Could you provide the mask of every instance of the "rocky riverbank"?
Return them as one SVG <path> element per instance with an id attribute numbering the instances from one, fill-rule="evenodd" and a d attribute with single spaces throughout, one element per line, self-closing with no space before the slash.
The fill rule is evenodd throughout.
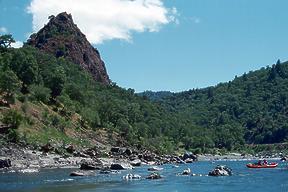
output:
<path id="1" fill-rule="evenodd" d="M 11 144 L 0 147 L 0 160 L 9 161 L 9 164 L 6 163 L 2 168 L 18 170 L 25 169 L 55 168 L 81 168 L 82 170 L 115 169 L 125 169 L 143 165 L 159 165 L 169 163 L 191 163 L 197 160 L 197 156 L 190 153 L 186 153 L 180 156 L 168 155 L 157 155 L 157 154 L 147 150 L 136 150 L 128 148 L 113 147 L 108 149 L 102 149 L 96 146 L 92 148 L 88 148 L 79 150 L 70 145 L 60 149 L 54 147 L 49 144 L 34 149 L 28 146 L 23 147 L 15 144 Z"/>
<path id="2" fill-rule="evenodd" d="M 233 153 L 226 153 L 228 154 L 219 155 L 209 154 L 205 154 L 197 155 L 198 161 L 241 161 L 252 160 L 267 159 L 274 160 L 278 160 L 282 159 L 286 157 L 285 154 L 279 153 L 261 153 L 253 155 L 249 154 Z"/>
<path id="3" fill-rule="evenodd" d="M 258 155 L 254 156 L 248 154 L 232 153 L 224 155 L 214 155 L 210 154 L 200 155 L 195 155 L 191 153 L 185 153 L 182 155 L 177 156 L 173 155 L 157 155 L 157 154 L 147 150 L 136 150 L 128 148 L 113 147 L 104 149 L 96 146 L 95 147 L 78 150 L 71 145 L 61 149 L 52 146 L 48 144 L 35 149 L 28 146 L 25 147 L 14 144 L 8 144 L 10 145 L 0 147 L 0 169 L 5 170 L 36 170 L 42 168 L 79 168 L 82 170 L 104 170 L 104 172 L 112 170 L 131 169 L 131 168 L 143 165 L 158 165 L 170 163 L 173 164 L 192 163 L 196 161 L 241 160 L 272 159 L 270 158 L 279 159 L 283 158 L 283 154 Z"/>
<path id="4" fill-rule="evenodd" d="M 20 147 L 16 145 L 11 145 L 7 146 L 2 146 L 0 150 L 0 159 L 5 160 L 5 159 L 9 159 L 11 161 L 11 165 L 8 167 L 11 169 L 25 169 L 29 168 L 33 169 L 44 168 L 51 168 L 72 167 L 77 167 L 79 163 L 82 159 L 82 157 L 75 157 L 73 156 L 69 157 L 65 157 L 61 155 L 54 153 L 46 153 L 42 151 L 34 150 L 33 150 L 28 147 Z"/>

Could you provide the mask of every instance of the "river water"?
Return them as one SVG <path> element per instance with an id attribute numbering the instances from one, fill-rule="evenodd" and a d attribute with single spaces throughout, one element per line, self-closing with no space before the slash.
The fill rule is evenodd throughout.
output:
<path id="1" fill-rule="evenodd" d="M 280 163 L 278 168 L 272 169 L 248 169 L 245 165 L 249 162 L 243 161 L 228 161 L 226 162 L 217 162 L 213 164 L 210 162 L 198 162 L 191 164 L 181 165 L 177 168 L 173 168 L 172 165 L 165 165 L 161 167 L 165 168 L 160 172 L 165 178 L 158 180 L 149 180 L 143 179 L 139 180 L 127 181 L 123 180 L 121 176 L 131 173 L 139 174 L 144 178 L 149 174 L 146 166 L 127 171 L 123 171 L 119 174 L 109 175 L 101 175 L 96 173 L 92 176 L 79 177 L 78 178 L 68 176 L 74 169 L 43 169 L 38 172 L 30 173 L 0 173 L 0 192 L 54 192 L 133 192 L 152 192 L 156 191 L 163 192 L 186 192 L 191 191 L 195 192 L 202 191 L 200 192 L 211 191 L 216 192 L 235 191 L 244 192 L 248 191 L 259 192 L 288 192 L 288 165 L 284 163 Z M 204 176 L 218 164 L 223 164 L 229 166 L 233 171 L 233 175 L 229 177 L 212 177 Z M 176 174 L 189 167 L 195 174 L 203 174 L 203 176 L 176 176 Z"/>

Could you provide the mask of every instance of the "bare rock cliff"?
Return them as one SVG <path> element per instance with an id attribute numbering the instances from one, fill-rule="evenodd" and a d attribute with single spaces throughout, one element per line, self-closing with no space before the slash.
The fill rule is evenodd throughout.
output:
<path id="1" fill-rule="evenodd" d="M 89 42 L 84 35 L 73 21 L 71 14 L 67 14 L 66 11 L 55 16 L 49 16 L 50 21 L 36 34 L 31 35 L 29 40 L 27 42 L 28 45 L 34 46 L 47 53 L 53 54 L 57 57 L 64 57 L 76 64 L 78 64 L 84 69 L 92 75 L 95 80 L 102 83 L 107 85 L 110 84 L 110 80 L 106 70 L 104 62 L 102 61 L 98 50 L 93 47 Z"/>

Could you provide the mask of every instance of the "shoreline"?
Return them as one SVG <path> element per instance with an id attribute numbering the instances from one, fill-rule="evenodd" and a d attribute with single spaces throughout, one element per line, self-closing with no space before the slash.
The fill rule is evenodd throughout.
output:
<path id="1" fill-rule="evenodd" d="M 262 159 L 271 160 L 281 160 L 282 157 L 280 155 L 276 156 L 275 155 L 268 157 L 270 156 L 254 156 L 249 154 L 245 155 L 243 155 L 236 153 L 227 153 L 229 154 L 221 155 L 212 155 L 210 154 L 198 155 L 198 161 L 246 161 L 264 160 Z"/>
<path id="2" fill-rule="evenodd" d="M 137 154 L 133 155 L 131 154 L 124 156 L 121 151 L 121 155 L 110 152 L 108 157 L 100 157 L 84 155 L 76 156 L 71 155 L 69 156 L 65 156 L 54 153 L 56 152 L 51 153 L 49 152 L 47 153 L 22 147 L 15 145 L 10 146 L 0 147 L 0 160 L 10 159 L 12 166 L 0 169 L 0 171 L 11 170 L 19 171 L 20 170 L 27 170 L 52 169 L 69 168 L 74 169 L 78 169 L 84 165 L 86 166 L 81 170 L 98 170 L 110 168 L 111 164 L 118 164 L 123 167 L 129 169 L 134 167 L 132 166 L 151 165 L 149 166 L 157 165 L 181 163 L 185 163 L 186 162 L 182 160 L 177 156 L 168 155 L 158 156 L 150 152 L 146 151 L 147 155 Z M 270 156 L 252 155 L 248 154 L 244 155 L 239 153 L 228 153 L 224 155 L 219 155 L 205 154 L 197 155 L 197 160 L 192 160 L 188 158 L 188 163 L 203 162 L 211 161 L 209 162 L 228 161 L 255 161 L 261 159 L 266 159 L 270 161 L 276 161 L 282 159 L 281 154 L 274 154 Z M 147 157 L 145 158 L 137 158 L 141 156 L 139 155 Z"/>

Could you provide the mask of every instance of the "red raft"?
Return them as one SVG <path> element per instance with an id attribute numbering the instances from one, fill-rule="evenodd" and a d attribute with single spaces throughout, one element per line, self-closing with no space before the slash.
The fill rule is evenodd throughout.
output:
<path id="1" fill-rule="evenodd" d="M 258 165 L 260 164 L 254 164 L 250 163 L 246 165 L 248 168 L 276 168 L 278 165 L 278 163 L 274 163 L 264 164 Z"/>

